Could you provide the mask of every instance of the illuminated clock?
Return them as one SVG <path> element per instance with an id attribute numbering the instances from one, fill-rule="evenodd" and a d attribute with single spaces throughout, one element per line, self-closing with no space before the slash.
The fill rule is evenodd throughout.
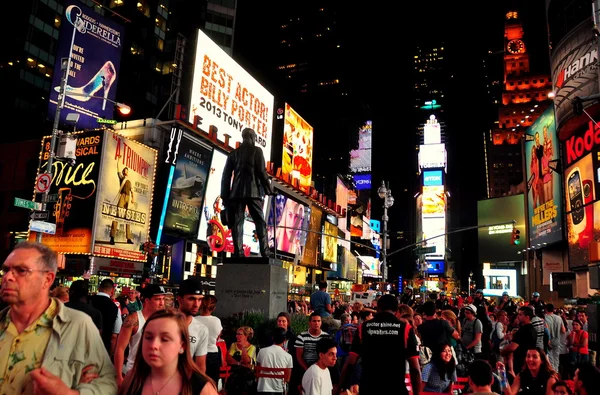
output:
<path id="1" fill-rule="evenodd" d="M 508 52 L 513 53 L 511 54 L 524 53 L 525 51 L 525 46 L 522 40 L 516 39 L 517 40 L 512 40 L 508 42 L 507 47 Z"/>

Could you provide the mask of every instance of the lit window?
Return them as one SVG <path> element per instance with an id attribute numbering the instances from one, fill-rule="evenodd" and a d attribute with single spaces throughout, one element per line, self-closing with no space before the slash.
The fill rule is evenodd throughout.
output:
<path id="1" fill-rule="evenodd" d="M 156 39 L 156 45 L 159 50 L 162 51 L 164 50 L 164 40 L 157 38 Z"/>

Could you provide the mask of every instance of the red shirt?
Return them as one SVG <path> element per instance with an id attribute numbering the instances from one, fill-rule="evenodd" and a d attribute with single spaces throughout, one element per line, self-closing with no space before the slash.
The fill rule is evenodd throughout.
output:
<path id="1" fill-rule="evenodd" d="M 577 352 L 585 355 L 589 354 L 589 350 L 588 346 L 583 347 L 581 345 L 585 339 L 588 339 L 588 334 L 585 330 L 581 330 L 578 332 L 572 332 L 569 336 L 571 341 L 572 347 L 572 351 Z"/>

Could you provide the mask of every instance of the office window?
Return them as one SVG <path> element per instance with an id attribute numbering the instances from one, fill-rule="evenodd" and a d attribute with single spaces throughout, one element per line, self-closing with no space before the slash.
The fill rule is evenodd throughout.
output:
<path id="1" fill-rule="evenodd" d="M 161 39 L 157 37 L 155 37 L 156 43 L 156 47 L 161 51 L 165 50 L 164 49 L 164 40 Z"/>
<path id="2" fill-rule="evenodd" d="M 150 8 L 147 2 L 147 0 L 137 0 L 137 8 L 141 13 L 147 17 L 150 17 Z"/>
<path id="3" fill-rule="evenodd" d="M 155 24 L 160 30 L 165 31 L 167 30 L 167 22 L 165 18 L 159 15 L 157 15 L 155 19 Z"/>

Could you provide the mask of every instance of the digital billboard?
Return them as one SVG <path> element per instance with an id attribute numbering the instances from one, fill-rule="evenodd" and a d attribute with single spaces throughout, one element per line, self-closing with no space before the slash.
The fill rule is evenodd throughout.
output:
<path id="1" fill-rule="evenodd" d="M 525 142 L 525 151 L 527 188 L 528 192 L 527 197 L 530 245 L 534 246 L 538 244 L 549 244 L 562 240 L 562 194 L 561 175 L 550 168 L 550 162 L 559 158 L 559 145 L 556 133 L 556 127 L 553 109 L 551 105 L 527 130 L 527 134 L 532 136 L 534 140 Z"/>
<path id="2" fill-rule="evenodd" d="M 270 198 L 275 200 L 275 203 L 270 202 L 267 217 L 267 229 L 269 244 L 269 248 L 275 248 L 279 251 L 302 258 L 303 250 L 306 242 L 308 225 L 310 218 L 310 208 L 293 199 L 283 195 L 277 195 Z M 276 214 L 276 219 L 273 218 Z"/>
<path id="3" fill-rule="evenodd" d="M 350 172 L 370 172 L 372 164 L 372 121 L 368 120 L 359 130 L 358 145 L 358 150 L 351 150 L 350 155 Z"/>
<path id="4" fill-rule="evenodd" d="M 356 256 L 360 262 L 363 273 L 363 277 L 372 277 L 376 278 L 380 277 L 380 270 L 379 270 L 381 263 L 379 259 L 375 257 L 371 256 Z"/>
<path id="5" fill-rule="evenodd" d="M 193 237 L 197 235 L 201 212 L 203 206 L 208 171 L 210 166 L 212 149 L 184 132 L 178 147 L 178 155 L 176 159 L 176 166 L 174 172 L 172 185 L 169 193 L 167 209 L 164 224 L 164 232 L 186 238 Z"/>
<path id="6" fill-rule="evenodd" d="M 424 247 L 436 247 L 436 252 L 425 254 L 425 259 L 443 259 L 445 255 L 446 243 L 446 237 L 444 234 L 446 233 L 446 219 L 443 215 L 442 217 L 422 217 L 422 239 L 425 240 L 429 238 L 434 237 L 432 240 L 427 241 Z M 434 236 L 443 235 L 445 236 L 437 237 Z"/>
<path id="7" fill-rule="evenodd" d="M 339 206 L 339 214 L 348 213 L 348 188 L 340 178 L 338 175 L 336 186 L 336 197 L 335 201 L 337 206 Z M 340 230 L 344 232 L 344 239 L 350 240 L 350 231 L 348 222 L 347 215 L 343 215 L 345 216 L 338 218 L 338 226 Z M 350 244 L 340 240 L 339 244 L 344 246 L 348 249 L 350 249 Z"/>
<path id="8" fill-rule="evenodd" d="M 447 155 L 446 150 L 444 144 L 429 144 L 425 145 L 420 145 L 419 153 L 418 156 L 419 166 L 421 169 L 430 168 L 445 168 L 447 161 Z"/>
<path id="9" fill-rule="evenodd" d="M 48 192 L 49 196 L 56 196 L 56 203 L 47 203 L 47 209 L 54 218 L 49 221 L 56 224 L 56 235 L 42 234 L 42 243 L 50 247 L 58 253 L 92 253 L 93 224 L 90 218 L 94 217 L 98 187 L 104 136 L 104 131 L 76 133 L 77 138 L 76 161 L 73 167 L 63 161 L 53 161 L 52 169 L 48 171 L 47 166 L 51 142 L 51 137 L 44 137 L 42 144 L 42 164 L 39 170 L 40 174 L 48 172 L 52 175 L 52 182 Z M 36 233 L 31 232 L 29 240 L 35 240 Z"/>
<path id="10" fill-rule="evenodd" d="M 427 122 L 424 126 L 423 131 L 424 144 L 426 145 L 433 144 L 437 144 L 441 143 L 441 125 L 437 121 L 435 115 L 432 114 Z"/>
<path id="11" fill-rule="evenodd" d="M 501 296 L 504 292 L 508 292 L 509 296 L 514 297 L 518 297 L 517 278 L 517 272 L 513 269 L 484 269 L 483 272 L 485 287 L 482 289 L 485 296 Z"/>
<path id="12" fill-rule="evenodd" d="M 322 243 L 322 252 L 323 260 L 329 262 L 337 262 L 337 242 L 338 230 L 336 226 L 326 221 L 325 220 L 324 225 Z"/>
<path id="13" fill-rule="evenodd" d="M 441 186 L 423 186 L 422 201 L 422 214 L 423 218 L 432 217 L 437 217 L 444 216 L 446 209 L 445 190 L 443 185 Z"/>
<path id="14" fill-rule="evenodd" d="M 306 266 L 317 267 L 317 253 L 319 250 L 319 246 L 322 217 L 322 210 L 313 205 L 310 210 L 310 217 L 308 227 L 309 232 L 307 232 L 306 241 L 302 258 L 301 263 Z"/>
<path id="15" fill-rule="evenodd" d="M 525 199 L 523 194 L 515 195 L 483 200 L 478 201 L 477 205 L 478 221 L 478 226 L 487 225 L 478 229 L 478 243 L 479 259 L 480 263 L 491 263 L 509 261 L 522 261 L 523 256 L 517 253 L 528 247 L 525 242 L 527 239 L 525 219 Z M 512 221 L 516 221 L 515 227 L 520 231 L 520 236 L 521 244 L 517 245 L 513 245 L 511 241 L 512 237 L 513 225 Z"/>
<path id="16" fill-rule="evenodd" d="M 442 170 L 430 170 L 428 171 L 423 171 L 423 186 L 442 186 L 443 184 L 442 174 Z"/>
<path id="17" fill-rule="evenodd" d="M 282 175 L 288 177 L 292 184 L 294 179 L 298 181 L 298 188 L 307 194 L 311 188 L 312 172 L 313 140 L 313 127 L 306 122 L 287 102 L 285 106 L 284 129 L 283 140 Z"/>
<path id="18" fill-rule="evenodd" d="M 220 195 L 222 174 L 226 163 L 227 155 L 218 150 L 214 150 L 206 184 L 202 213 L 198 230 L 198 239 L 207 242 L 212 252 L 234 252 L 231 230 L 221 222 L 220 214 L 224 207 Z M 243 232 L 244 232 L 243 239 L 244 249 L 253 253 L 259 253 L 260 249 L 257 238 L 255 236 L 255 226 L 250 216 L 246 214 Z M 264 200 L 265 210 L 268 205 L 268 199 Z"/>
<path id="19" fill-rule="evenodd" d="M 75 0 L 66 0 L 62 19 L 57 50 L 55 58 L 54 71 L 49 99 L 48 118 L 54 119 L 62 75 L 61 66 L 61 58 L 69 58 L 69 52 L 72 44 L 71 66 L 69 70 L 66 91 L 66 95 L 60 121 L 64 123 L 68 114 L 74 112 L 80 115 L 77 126 L 81 128 L 93 128 L 98 127 L 97 118 L 113 119 L 114 105 L 106 99 L 115 100 L 122 48 L 124 28 L 120 25 L 108 19 L 97 13 L 92 9 Z"/>
<path id="20" fill-rule="evenodd" d="M 98 199 L 95 218 L 94 254 L 102 256 L 133 260 L 146 260 L 145 252 L 140 251 L 140 246 L 148 240 L 157 154 L 156 150 L 109 131 L 105 131 L 102 158 L 102 164 L 98 186 Z"/>
<path id="21" fill-rule="evenodd" d="M 353 178 L 356 188 L 356 190 L 362 190 L 371 189 L 371 179 L 372 175 L 370 173 L 366 174 L 355 174 L 354 173 Z"/>
<path id="22" fill-rule="evenodd" d="M 190 102 L 190 118 L 193 122 L 195 116 L 200 117 L 200 124 L 195 124 L 207 133 L 211 125 L 218 128 L 219 133 L 230 135 L 229 144 L 234 149 L 237 143 L 242 141 L 241 133 L 244 128 L 249 127 L 257 132 L 257 146 L 261 147 L 266 161 L 270 161 L 273 122 L 274 98 L 266 89 L 202 31 L 198 29 L 195 65 Z"/>
<path id="23" fill-rule="evenodd" d="M 428 274 L 436 274 L 443 275 L 445 272 L 445 261 L 443 260 L 428 260 L 427 262 L 426 260 Z"/>

